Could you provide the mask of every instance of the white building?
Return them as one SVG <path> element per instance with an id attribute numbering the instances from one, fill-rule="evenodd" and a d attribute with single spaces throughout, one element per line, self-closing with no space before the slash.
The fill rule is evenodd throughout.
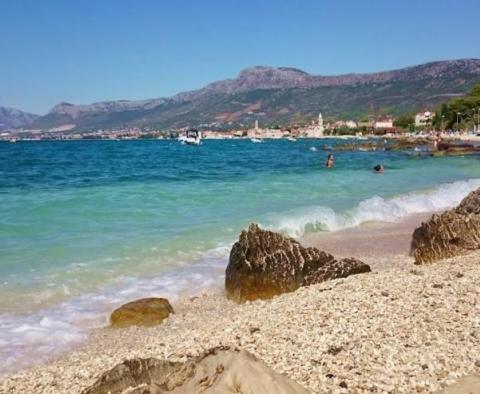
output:
<path id="1" fill-rule="evenodd" d="M 426 112 L 420 112 L 415 115 L 415 126 L 420 127 L 428 125 L 426 124 L 431 124 L 432 121 L 435 114 L 433 112 L 429 111 L 424 111 Z"/>
<path id="2" fill-rule="evenodd" d="M 374 128 L 379 129 L 393 129 L 393 118 L 391 117 L 383 117 L 385 118 L 381 118 L 375 121 L 374 126 Z"/>
<path id="3" fill-rule="evenodd" d="M 351 129 L 357 128 L 357 126 L 358 126 L 356 122 L 352 120 L 348 120 L 347 122 L 346 120 L 346 127 L 350 128 Z"/>
<path id="4" fill-rule="evenodd" d="M 274 139 L 281 138 L 283 137 L 284 133 L 283 131 L 279 129 L 261 128 L 259 127 L 258 120 L 255 120 L 254 128 L 248 130 L 247 133 L 247 137 L 250 138 L 265 138 L 269 139 L 270 138 Z"/>
<path id="5" fill-rule="evenodd" d="M 318 138 L 323 136 L 324 134 L 324 127 L 323 118 L 321 113 L 320 112 L 318 118 L 318 122 L 319 123 L 310 125 L 304 128 L 300 131 L 301 135 L 307 138 Z"/>
<path id="6" fill-rule="evenodd" d="M 355 121 L 351 120 L 346 120 L 348 121 L 343 120 L 339 120 L 330 124 L 330 128 L 336 129 L 347 128 L 352 129 L 357 128 L 357 124 Z"/>

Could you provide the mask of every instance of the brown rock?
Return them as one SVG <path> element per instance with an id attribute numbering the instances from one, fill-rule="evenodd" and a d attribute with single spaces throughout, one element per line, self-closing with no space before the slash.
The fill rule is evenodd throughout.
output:
<path id="1" fill-rule="evenodd" d="M 453 144 L 442 142 L 437 145 L 437 151 L 431 153 L 434 156 L 454 156 L 463 155 L 476 154 L 480 154 L 480 148 L 475 146 L 471 144 Z"/>
<path id="2" fill-rule="evenodd" d="M 173 309 L 168 300 L 163 298 L 144 298 L 124 304 L 112 313 L 110 320 L 113 327 L 125 327 L 135 325 L 151 326 L 159 324 L 172 313 L 174 313 Z"/>
<path id="3" fill-rule="evenodd" d="M 129 388 L 134 388 L 138 389 L 143 386 L 144 388 L 150 386 L 154 383 L 164 387 L 165 391 L 173 389 L 189 377 L 193 376 L 193 372 L 192 367 L 188 368 L 182 363 L 170 362 L 153 358 L 142 359 L 136 357 L 135 359 L 127 360 L 101 375 L 101 376 L 93 385 L 82 392 L 84 394 L 89 394 L 120 393 Z M 147 393 L 156 393 L 151 390 L 143 392 Z"/>
<path id="4" fill-rule="evenodd" d="M 183 363 L 174 363 L 151 358 L 147 359 L 134 359 L 123 362 L 101 376 L 94 385 L 84 390 L 82 394 L 102 394 L 106 393 L 117 394 L 128 392 L 138 394 L 159 394 L 164 393 L 181 394 L 200 393 L 211 394 L 226 393 L 305 394 L 309 393 L 303 387 L 286 377 L 275 372 L 246 351 L 231 350 L 227 347 L 213 349 L 189 362 Z"/>
<path id="5" fill-rule="evenodd" d="M 371 142 L 364 142 L 362 143 L 354 143 L 336 144 L 334 147 L 335 151 L 371 151 L 382 150 L 384 149 L 384 145 L 383 143 Z"/>
<path id="6" fill-rule="evenodd" d="M 427 264 L 438 260 L 463 254 L 480 248 L 480 188 L 466 196 L 457 208 L 446 211 L 439 215 L 435 214 L 426 222 L 416 229 L 413 234 L 411 246 L 411 252 L 415 259 L 416 264 Z"/>
<path id="7" fill-rule="evenodd" d="M 331 255 L 312 247 L 306 248 L 295 240 L 274 232 L 262 230 L 255 224 L 251 224 L 247 231 L 242 231 L 238 241 L 233 245 L 230 255 L 229 263 L 227 267 L 225 284 L 227 297 L 238 302 L 259 299 L 267 299 L 279 294 L 293 291 L 302 286 L 306 286 L 328 280 L 366 272 L 370 272 L 370 267 L 362 262 L 352 258 L 337 260 Z"/>
<path id="8" fill-rule="evenodd" d="M 385 150 L 394 151 L 412 149 L 423 146 L 432 145 L 433 141 L 423 138 L 398 138 L 393 141 Z"/>
<path id="9" fill-rule="evenodd" d="M 472 213 L 473 214 L 480 215 L 480 189 L 478 189 L 470 193 L 463 199 L 459 205 L 454 211 L 460 214 L 468 214 Z"/>

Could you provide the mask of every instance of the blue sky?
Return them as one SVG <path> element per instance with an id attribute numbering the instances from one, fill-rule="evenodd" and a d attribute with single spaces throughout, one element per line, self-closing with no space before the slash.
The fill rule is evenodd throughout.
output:
<path id="1" fill-rule="evenodd" d="M 0 0 L 0 104 L 38 113 L 44 113 L 61 100 L 78 104 L 111 99 L 139 99 L 169 96 L 181 91 L 194 89 L 216 80 L 235 77 L 241 69 L 254 65 L 289 66 L 299 68 L 311 73 L 328 75 L 353 72 L 370 72 L 402 67 L 434 60 L 475 57 L 480 57 L 480 0 L 370 0 L 339 0 L 333 1 L 291 0 L 210 0 L 185 1 L 179 0 Z"/>

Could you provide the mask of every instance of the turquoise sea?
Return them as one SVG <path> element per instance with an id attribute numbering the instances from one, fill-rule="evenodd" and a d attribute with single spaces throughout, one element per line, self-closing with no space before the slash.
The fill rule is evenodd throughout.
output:
<path id="1" fill-rule="evenodd" d="M 414 151 L 390 152 L 337 152 L 335 169 L 325 169 L 326 145 L 334 146 L 337 140 L 300 140 L 294 143 L 283 140 L 255 144 L 248 140 L 205 141 L 201 147 L 184 146 L 175 141 L 145 140 L 141 141 L 96 141 L 0 143 L 0 373 L 16 369 L 65 349 L 84 339 L 90 328 L 105 325 L 110 311 L 123 302 L 144 296 L 165 296 L 173 300 L 183 295 L 191 295 L 213 286 L 221 286 L 230 248 L 240 231 L 251 221 L 299 238 L 307 232 L 333 231 L 371 221 L 396 221 L 411 213 L 432 211 L 456 205 L 469 191 L 480 187 L 480 157 L 431 158 Z M 385 164 L 385 174 L 374 174 L 371 169 L 377 163 Z"/>

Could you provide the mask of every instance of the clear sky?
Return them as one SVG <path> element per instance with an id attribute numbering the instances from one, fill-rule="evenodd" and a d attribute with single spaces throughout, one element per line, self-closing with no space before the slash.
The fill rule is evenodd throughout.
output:
<path id="1" fill-rule="evenodd" d="M 111 99 L 140 99 L 169 96 L 181 91 L 194 89 L 216 80 L 235 77 L 241 69 L 254 65 L 289 66 L 299 68 L 311 73 L 328 75 L 353 72 L 373 72 L 438 60 L 480 56 L 480 0 L 295 0 L 84 0 L 0 0 L 0 104 L 38 113 L 44 113 L 61 100 L 78 104 Z"/>

